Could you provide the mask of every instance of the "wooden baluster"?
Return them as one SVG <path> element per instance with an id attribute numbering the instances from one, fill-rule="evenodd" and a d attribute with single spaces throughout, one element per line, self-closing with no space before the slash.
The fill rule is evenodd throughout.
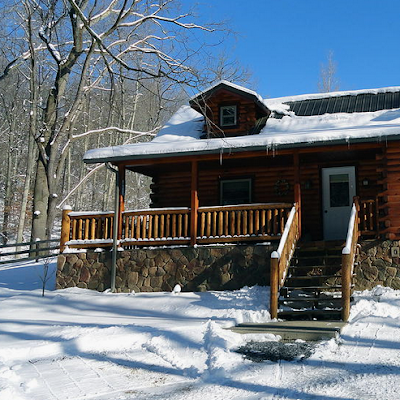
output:
<path id="1" fill-rule="evenodd" d="M 247 235 L 248 231 L 248 214 L 247 210 L 244 210 L 243 213 L 243 235 Z"/>
<path id="2" fill-rule="evenodd" d="M 97 219 L 96 232 L 96 239 L 101 239 L 102 237 L 102 231 L 103 227 L 102 224 L 103 220 L 102 217 L 100 217 Z"/>
<path id="3" fill-rule="evenodd" d="M 114 221 L 114 217 L 110 217 L 109 220 L 109 225 L 110 223 L 109 230 L 110 233 L 108 238 L 111 239 L 113 238 Z"/>
<path id="4" fill-rule="evenodd" d="M 93 240 L 97 239 L 96 236 L 96 224 L 97 220 L 94 218 L 92 218 L 91 221 L 91 228 L 90 239 Z"/>
<path id="5" fill-rule="evenodd" d="M 184 214 L 184 228 L 183 235 L 185 238 L 189 236 L 189 214 L 185 213 L 187 214 Z"/>
<path id="6" fill-rule="evenodd" d="M 141 217 L 140 215 L 136 215 L 135 218 L 135 239 L 139 239 L 141 237 L 140 234 L 141 221 Z"/>
<path id="7" fill-rule="evenodd" d="M 108 217 L 105 217 L 104 220 L 104 229 L 103 234 L 104 236 L 100 239 L 107 239 L 108 237 L 109 228 L 108 223 Z"/>
<path id="8" fill-rule="evenodd" d="M 171 215 L 169 214 L 167 214 L 166 219 L 166 237 L 170 237 L 171 235 Z"/>
<path id="9" fill-rule="evenodd" d="M 154 217 L 154 237 L 155 239 L 159 237 L 159 216 L 156 214 Z"/>
<path id="10" fill-rule="evenodd" d="M 129 226 L 130 216 L 125 214 L 123 214 L 123 223 L 125 224 L 124 228 L 124 232 L 123 234 L 124 238 L 128 238 L 129 236 Z"/>
<path id="11" fill-rule="evenodd" d="M 279 211 L 278 209 L 274 209 L 273 222 L 273 234 L 276 235 L 278 234 L 279 230 L 278 226 L 279 222 Z"/>
<path id="12" fill-rule="evenodd" d="M 147 238 L 150 239 L 154 238 L 153 231 L 153 217 L 155 217 L 151 214 L 149 214 L 148 217 L 148 234 Z"/>
<path id="13" fill-rule="evenodd" d="M 235 211 L 229 211 L 230 217 L 230 235 L 233 236 L 236 234 L 236 230 L 235 225 L 236 227 L 235 221 L 236 215 Z"/>
<path id="14" fill-rule="evenodd" d="M 237 235 L 241 235 L 242 234 L 241 225 L 242 216 L 242 212 L 239 210 L 237 213 L 236 217 L 237 222 L 236 233 Z"/>
<path id="15" fill-rule="evenodd" d="M 165 216 L 166 215 L 162 214 L 160 216 L 160 238 L 162 238 L 166 237 L 165 232 Z"/>
<path id="16" fill-rule="evenodd" d="M 206 234 L 207 238 L 210 237 L 211 231 L 211 212 L 207 212 L 207 221 Z"/>
<path id="17" fill-rule="evenodd" d="M 230 212 L 226 211 L 224 213 L 224 235 L 227 236 L 229 235 L 229 213 Z"/>
<path id="18" fill-rule="evenodd" d="M 89 218 L 87 218 L 85 219 L 84 234 L 84 240 L 88 240 L 89 238 Z"/>
<path id="19" fill-rule="evenodd" d="M 83 223 L 83 219 L 80 217 L 78 220 L 78 235 L 77 239 L 80 240 L 82 239 L 82 235 Z"/>
<path id="20" fill-rule="evenodd" d="M 142 217 L 142 227 L 141 232 L 142 230 L 142 234 L 141 238 L 144 239 L 147 237 L 147 232 L 146 234 L 147 228 L 147 217 L 148 216 L 144 215 Z"/>
<path id="21" fill-rule="evenodd" d="M 183 216 L 184 215 L 180 214 L 178 216 L 177 236 L 180 237 L 182 237 L 183 220 Z"/>
<path id="22" fill-rule="evenodd" d="M 374 223 L 373 206 L 373 201 L 369 202 L 369 212 L 368 210 L 369 218 L 369 230 L 372 231 L 374 230 L 374 226 L 373 221 Z"/>
<path id="23" fill-rule="evenodd" d="M 212 214 L 212 236 L 216 237 L 217 235 L 217 213 L 214 211 Z"/>
<path id="24" fill-rule="evenodd" d="M 224 228 L 224 223 L 223 219 L 224 213 L 223 211 L 219 211 L 218 214 L 218 235 L 220 238 L 223 234 Z"/>
<path id="25" fill-rule="evenodd" d="M 282 233 L 284 232 L 285 222 L 285 209 L 281 209 L 280 218 L 280 232 Z"/>
<path id="26" fill-rule="evenodd" d="M 198 236 L 203 237 L 205 236 L 205 212 L 201 212 L 200 223 L 200 235 Z"/>
<path id="27" fill-rule="evenodd" d="M 259 234 L 260 230 L 260 214 L 259 210 L 256 210 L 255 213 L 255 224 L 254 228 L 255 232 L 253 232 L 257 235 Z"/>
<path id="28" fill-rule="evenodd" d="M 248 232 L 250 235 L 254 235 L 254 212 L 255 211 L 251 210 L 249 212 L 249 219 Z"/>
<path id="29" fill-rule="evenodd" d="M 266 225 L 266 210 L 262 210 L 261 213 L 261 223 L 260 232 L 263 234 L 268 234 L 268 227 Z"/>
<path id="30" fill-rule="evenodd" d="M 273 214 L 271 209 L 268 209 L 267 214 L 267 232 L 265 232 L 269 235 L 273 235 L 273 222 L 272 220 Z"/>
<path id="31" fill-rule="evenodd" d="M 176 228 L 176 214 L 172 214 L 171 218 L 172 230 L 171 228 L 172 232 L 172 237 L 175 238 L 176 236 L 177 229 Z"/>

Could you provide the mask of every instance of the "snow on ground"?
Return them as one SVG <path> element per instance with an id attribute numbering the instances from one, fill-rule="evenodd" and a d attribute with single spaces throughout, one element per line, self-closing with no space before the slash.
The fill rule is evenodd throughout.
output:
<path id="1" fill-rule="evenodd" d="M 272 336 L 235 334 L 224 328 L 243 321 L 268 321 L 268 288 L 254 287 L 232 292 L 112 294 L 74 288 L 46 292 L 45 297 L 41 296 L 41 280 L 36 278 L 41 265 L 30 264 L 30 266 L 0 267 L 0 399 L 58 400 L 71 399 L 122 400 L 143 399 L 297 399 L 346 400 L 367 399 L 392 400 L 400 398 L 400 291 L 385 288 L 380 292 L 364 292 L 356 294 L 356 304 L 352 307 L 351 320 L 339 340 L 320 342 L 311 357 L 304 360 L 254 363 L 233 351 L 250 340 L 278 340 Z"/>

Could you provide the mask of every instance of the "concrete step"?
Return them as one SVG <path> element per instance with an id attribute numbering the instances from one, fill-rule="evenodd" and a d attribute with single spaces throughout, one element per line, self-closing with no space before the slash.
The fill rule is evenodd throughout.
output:
<path id="1" fill-rule="evenodd" d="M 294 341 L 298 339 L 309 341 L 327 340 L 339 336 L 341 329 L 347 324 L 341 321 L 277 321 L 279 322 L 263 323 L 243 323 L 229 329 L 236 333 L 245 334 L 270 334 L 282 336 L 281 337 L 283 341 Z"/>

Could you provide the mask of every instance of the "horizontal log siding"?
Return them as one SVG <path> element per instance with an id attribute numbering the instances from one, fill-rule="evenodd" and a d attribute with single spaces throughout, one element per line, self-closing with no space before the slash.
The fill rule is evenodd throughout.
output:
<path id="1" fill-rule="evenodd" d="M 321 240 L 323 235 L 322 230 L 321 192 L 320 179 L 320 171 L 317 164 L 300 165 L 301 198 L 302 197 L 301 209 L 302 225 L 302 236 L 314 240 Z M 305 182 L 308 182 L 308 188 L 306 188 Z"/>
<path id="2" fill-rule="evenodd" d="M 256 107 L 254 102 L 224 90 L 219 92 L 217 96 L 213 97 L 211 101 L 207 103 L 207 106 L 210 118 L 214 125 L 209 127 L 210 133 L 214 134 L 217 136 L 221 136 L 222 132 L 218 127 L 220 123 L 219 118 L 219 109 L 221 105 L 236 105 L 238 114 L 238 124 L 234 127 L 223 127 L 225 136 L 236 136 L 247 132 L 254 127 L 256 119 Z"/>
<path id="3" fill-rule="evenodd" d="M 382 183 L 382 191 L 379 196 L 380 198 L 380 209 L 382 214 L 380 220 L 383 226 L 382 232 L 385 233 L 387 238 L 394 240 L 400 239 L 400 146 L 398 142 L 388 142 L 385 151 L 383 159 L 383 167 L 381 183 Z"/>
<path id="4" fill-rule="evenodd" d="M 151 187 L 152 192 L 151 197 L 151 207 L 163 208 L 176 207 L 190 207 L 190 192 L 191 180 L 190 171 L 181 170 L 176 172 L 169 172 L 164 174 L 160 174 L 155 178 L 153 180 Z"/>

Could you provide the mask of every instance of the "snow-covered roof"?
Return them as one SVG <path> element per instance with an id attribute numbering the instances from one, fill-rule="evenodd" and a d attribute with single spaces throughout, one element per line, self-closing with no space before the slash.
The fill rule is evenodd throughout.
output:
<path id="1" fill-rule="evenodd" d="M 256 92 L 247 88 L 233 83 L 225 80 L 221 80 L 216 83 L 195 95 L 190 98 L 190 102 L 191 101 L 200 97 L 204 96 L 204 95 L 218 87 L 222 86 L 226 86 L 240 92 L 246 93 L 256 98 L 261 102 L 263 102 L 263 98 Z"/>
<path id="2" fill-rule="evenodd" d="M 291 113 L 280 119 L 269 118 L 266 125 L 259 134 L 233 137 L 205 139 L 199 139 L 203 132 L 204 117 L 189 106 L 182 106 L 172 117 L 151 142 L 133 144 L 89 150 L 84 157 L 85 162 L 90 163 L 110 161 L 119 161 L 131 159 L 153 158 L 197 154 L 203 154 L 254 150 L 312 146 L 319 146 L 329 144 L 349 143 L 400 139 L 400 109 L 382 110 L 373 112 L 328 114 L 303 117 Z M 286 102 L 313 98 L 317 95 L 306 95 L 264 100 L 268 108 L 275 110 L 287 110 Z M 342 92 L 337 92 L 319 95 L 324 96 L 353 95 L 365 93 L 377 93 L 381 91 L 400 91 L 400 87 L 394 88 L 375 89 L 366 91 Z"/>

